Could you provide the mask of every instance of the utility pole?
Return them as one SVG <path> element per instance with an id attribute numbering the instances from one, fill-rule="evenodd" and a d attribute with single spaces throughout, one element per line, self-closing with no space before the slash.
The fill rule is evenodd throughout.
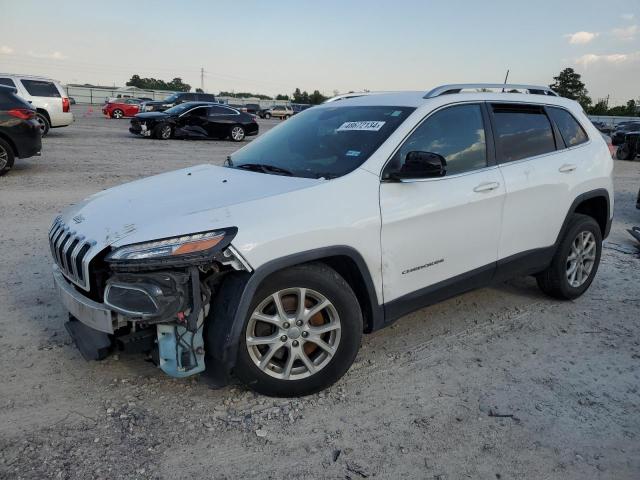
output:
<path id="1" fill-rule="evenodd" d="M 200 87 L 203 92 L 204 92 L 204 69 L 205 68 L 201 67 L 201 85 Z"/>
<path id="2" fill-rule="evenodd" d="M 606 98 L 606 106 L 608 110 L 609 104 L 609 96 L 610 98 L 609 93 Z"/>

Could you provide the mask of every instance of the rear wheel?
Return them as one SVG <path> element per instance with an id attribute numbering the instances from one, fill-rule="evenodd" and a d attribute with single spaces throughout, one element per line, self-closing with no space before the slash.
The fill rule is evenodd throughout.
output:
<path id="1" fill-rule="evenodd" d="M 14 155 L 13 150 L 7 142 L 0 138 L 0 176 L 6 174 L 12 167 L 14 163 Z"/>
<path id="2" fill-rule="evenodd" d="M 171 138 L 172 134 L 172 127 L 169 125 L 165 123 L 166 124 L 161 124 L 155 127 L 154 132 L 155 137 L 162 140 L 166 140 Z"/>
<path id="3" fill-rule="evenodd" d="M 264 114 L 264 118 L 266 119 L 270 119 L 272 115 L 268 112 Z"/>
<path id="4" fill-rule="evenodd" d="M 243 127 L 239 125 L 235 125 L 230 129 L 230 133 L 229 135 L 232 140 L 236 142 L 241 142 L 245 137 L 245 132 Z"/>
<path id="5" fill-rule="evenodd" d="M 362 316 L 357 299 L 347 282 L 335 271 L 321 264 L 310 264 L 294 267 L 274 274 L 258 289 L 251 304 L 240 341 L 236 372 L 237 376 L 249 387 L 263 394 L 275 396 L 298 396 L 311 394 L 328 387 L 344 375 L 353 362 L 359 348 L 362 332 Z"/>
<path id="6" fill-rule="evenodd" d="M 124 117 L 124 112 L 120 109 L 114 109 L 112 113 L 112 118 L 120 119 Z"/>
<path id="7" fill-rule="evenodd" d="M 43 137 L 47 135 L 50 129 L 50 122 L 46 116 L 42 113 L 38 112 L 36 114 L 36 119 L 38 122 L 40 126 L 41 132 L 41 136 Z"/>
<path id="8" fill-rule="evenodd" d="M 570 220 L 568 226 L 549 267 L 536 276 L 537 282 L 542 291 L 551 296 L 562 299 L 573 299 L 579 297 L 588 289 L 594 278 L 598 268 L 602 249 L 602 235 L 598 223 L 591 217 L 580 214 L 574 214 Z"/>

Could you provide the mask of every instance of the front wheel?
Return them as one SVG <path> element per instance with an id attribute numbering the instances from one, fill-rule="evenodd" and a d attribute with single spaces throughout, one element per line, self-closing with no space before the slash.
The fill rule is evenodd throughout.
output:
<path id="1" fill-rule="evenodd" d="M 237 142 L 241 142 L 245 137 L 245 132 L 242 126 L 238 125 L 235 125 L 231 128 L 230 133 L 230 137 L 233 141 Z"/>
<path id="2" fill-rule="evenodd" d="M 166 140 L 171 138 L 172 134 L 172 129 L 170 125 L 166 124 L 161 124 L 156 127 L 154 131 L 155 135 L 155 137 L 162 140 Z"/>
<path id="3" fill-rule="evenodd" d="M 13 150 L 7 142 L 0 138 L 0 177 L 10 171 L 14 163 L 14 155 Z"/>
<path id="4" fill-rule="evenodd" d="M 337 272 L 322 264 L 308 264 L 290 268 L 274 274 L 258 289 L 253 299 L 240 341 L 236 372 L 241 381 L 251 388 L 263 394 L 274 396 L 300 396 L 314 393 L 330 386 L 345 374 L 355 359 L 360 343 L 363 327 L 362 314 L 356 297 L 349 285 Z"/>
<path id="5" fill-rule="evenodd" d="M 269 113 L 265 113 L 264 116 L 265 119 L 270 119 L 272 115 Z"/>
<path id="6" fill-rule="evenodd" d="M 598 268 L 602 249 L 602 236 L 599 225 L 592 217 L 580 214 L 574 214 L 570 219 L 569 224 L 553 258 L 551 264 L 547 269 L 536 276 L 537 282 L 542 291 L 553 297 L 561 299 L 574 299 L 580 296 L 588 289 L 594 278 Z"/>

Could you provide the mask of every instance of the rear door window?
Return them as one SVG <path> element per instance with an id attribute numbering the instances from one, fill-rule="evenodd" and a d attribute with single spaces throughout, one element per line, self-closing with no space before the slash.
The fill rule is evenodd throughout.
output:
<path id="1" fill-rule="evenodd" d="M 3 85 L 16 88 L 16 86 L 14 82 L 11 78 L 0 78 L 0 85 Z"/>
<path id="2" fill-rule="evenodd" d="M 550 116 L 558 128 L 566 146 L 569 147 L 579 145 L 588 141 L 588 137 L 585 131 L 571 113 L 561 108 L 547 107 Z"/>
<path id="3" fill-rule="evenodd" d="M 509 162 L 536 156 L 555 151 L 556 145 L 551 124 L 542 106 L 536 105 L 508 104 L 492 104 L 497 154 L 501 162 Z"/>
<path id="4" fill-rule="evenodd" d="M 212 106 L 209 111 L 211 116 L 228 115 L 234 114 L 235 112 L 228 108 L 220 106 Z"/>
<path id="5" fill-rule="evenodd" d="M 55 84 L 52 82 L 40 80 L 33 80 L 21 79 L 22 84 L 30 95 L 36 97 L 59 97 L 61 96 Z"/>

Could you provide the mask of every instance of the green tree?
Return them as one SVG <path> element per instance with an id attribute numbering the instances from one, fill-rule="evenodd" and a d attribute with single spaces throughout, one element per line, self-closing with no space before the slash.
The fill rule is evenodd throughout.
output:
<path id="1" fill-rule="evenodd" d="M 195 91 L 197 93 L 204 93 L 204 90 L 200 88 L 196 88 Z"/>
<path id="2" fill-rule="evenodd" d="M 274 98 L 277 100 L 289 100 L 289 96 L 284 94 L 279 94 Z"/>
<path id="3" fill-rule="evenodd" d="M 598 101 L 595 105 L 588 110 L 588 113 L 592 115 L 607 115 L 608 110 L 607 101 L 603 99 Z"/>
<path id="4" fill-rule="evenodd" d="M 315 91 L 310 95 L 309 96 L 309 103 L 313 105 L 317 105 L 320 104 L 326 100 L 328 98 L 323 95 L 317 90 L 313 90 Z"/>
<path id="5" fill-rule="evenodd" d="M 131 76 L 131 79 L 125 84 L 128 86 L 134 86 L 143 89 L 149 89 L 170 90 L 186 92 L 190 91 L 191 87 L 189 84 L 183 83 L 181 78 L 177 77 L 170 82 L 167 82 L 160 79 L 150 78 L 142 78 L 136 74 Z"/>
<path id="6" fill-rule="evenodd" d="M 627 116 L 638 116 L 638 113 L 636 101 L 632 99 L 627 102 L 626 107 L 627 112 L 626 113 Z"/>
<path id="7" fill-rule="evenodd" d="M 610 108 L 607 113 L 608 115 L 613 116 L 627 116 L 627 107 L 625 106 L 617 106 Z"/>
<path id="8" fill-rule="evenodd" d="M 581 80 L 581 75 L 577 73 L 571 68 L 566 68 L 560 72 L 558 76 L 554 77 L 554 83 L 549 86 L 561 96 L 574 100 L 575 100 L 582 105 L 583 109 L 588 110 L 592 102 L 585 85 Z"/>

